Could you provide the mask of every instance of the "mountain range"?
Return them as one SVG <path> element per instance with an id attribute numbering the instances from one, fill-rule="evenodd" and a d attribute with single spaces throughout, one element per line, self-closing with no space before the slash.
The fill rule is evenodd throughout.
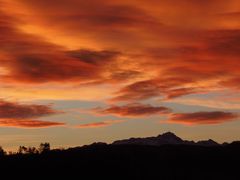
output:
<path id="1" fill-rule="evenodd" d="M 195 142 L 195 141 L 184 140 L 174 134 L 175 133 L 169 132 L 165 132 L 167 133 L 164 133 L 155 137 L 137 138 L 133 138 L 121 140 L 114 141 L 112 144 L 115 145 L 148 145 L 152 146 L 171 145 L 190 145 L 209 146 L 216 146 L 225 145 L 229 143 L 220 144 L 215 141 L 211 139 L 207 140 L 203 140 Z"/>
<path id="2" fill-rule="evenodd" d="M 79 176 L 82 179 L 127 179 L 151 179 L 172 180 L 181 179 L 188 180 L 192 179 L 197 180 L 216 180 L 240 180 L 239 168 L 236 164 L 240 163 L 240 141 L 236 141 L 228 144 L 219 144 L 213 140 L 199 141 L 197 142 L 184 140 L 170 132 L 168 132 L 155 137 L 137 138 L 133 138 L 116 141 L 111 144 L 101 143 L 101 142 L 83 146 L 64 149 L 45 150 L 40 153 L 19 153 L 0 156 L 0 161 L 1 177 L 8 177 L 5 179 L 13 179 L 17 175 L 18 179 L 43 179 L 49 178 L 60 179 L 78 179 Z"/>

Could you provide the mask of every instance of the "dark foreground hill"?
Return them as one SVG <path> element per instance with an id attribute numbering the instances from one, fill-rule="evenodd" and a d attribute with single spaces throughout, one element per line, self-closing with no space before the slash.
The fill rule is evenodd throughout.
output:
<path id="1" fill-rule="evenodd" d="M 162 134 L 155 137 L 136 138 L 132 138 L 128 139 L 120 140 L 113 142 L 114 145 L 145 145 L 153 146 L 172 145 L 189 145 L 206 146 L 217 146 L 221 145 L 211 139 L 207 140 L 204 140 L 196 142 L 187 140 L 184 140 L 177 136 L 173 133 L 172 132 L 168 132 L 163 134 Z"/>
<path id="2" fill-rule="evenodd" d="M 36 178 L 46 179 L 51 178 L 58 179 L 62 178 L 67 179 L 115 179 L 146 179 L 173 180 L 177 179 L 192 180 L 204 180 L 208 179 L 215 180 L 221 179 L 230 180 L 240 180 L 239 164 L 240 160 L 240 143 L 233 143 L 225 146 L 210 146 L 174 145 L 153 146 L 125 145 L 117 145 L 95 144 L 78 148 L 74 148 L 66 150 L 54 150 L 40 154 L 13 155 L 0 157 L 0 171 L 2 179 L 16 177 L 19 179 L 38 179 Z"/>

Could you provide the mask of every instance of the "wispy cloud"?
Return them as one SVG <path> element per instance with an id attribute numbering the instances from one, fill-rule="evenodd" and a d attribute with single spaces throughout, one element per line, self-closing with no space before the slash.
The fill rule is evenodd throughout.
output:
<path id="1" fill-rule="evenodd" d="M 169 119 L 168 122 L 173 123 L 183 124 L 190 125 L 194 125 L 219 124 L 232 121 L 234 120 L 238 120 L 236 119 L 239 118 L 239 115 L 234 113 L 228 112 L 215 111 L 213 112 L 202 112 L 188 113 L 184 113 L 172 114 Z"/>
<path id="2" fill-rule="evenodd" d="M 77 128 L 98 128 L 110 126 L 114 124 L 121 123 L 125 121 L 123 120 L 108 120 L 104 121 L 92 123 L 83 124 L 75 126 Z"/>
<path id="3" fill-rule="evenodd" d="M 53 122 L 41 120 L 35 120 L 35 118 L 39 118 L 43 117 L 57 114 L 62 112 L 54 110 L 48 105 L 25 104 L 21 104 L 16 102 L 9 102 L 4 100 L 0 100 L 0 126 L 5 127 L 16 127 L 33 128 L 37 128 L 50 127 L 55 126 L 64 125 L 64 123 L 57 122 Z"/>
<path id="4" fill-rule="evenodd" d="M 166 114 L 172 111 L 168 108 L 167 107 L 157 106 L 153 106 L 148 104 L 132 103 L 130 104 L 123 105 L 121 106 L 113 105 L 107 108 L 96 108 L 91 111 L 104 115 L 114 115 L 122 117 L 140 117 L 156 115 Z"/>

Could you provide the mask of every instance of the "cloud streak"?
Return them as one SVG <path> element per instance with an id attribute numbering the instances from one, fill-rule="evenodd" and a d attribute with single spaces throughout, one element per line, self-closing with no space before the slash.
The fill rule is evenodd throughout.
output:
<path id="1" fill-rule="evenodd" d="M 100 128 L 110 126 L 114 124 L 124 122 L 124 120 L 107 120 L 105 121 L 93 123 L 92 123 L 77 125 L 76 128 Z"/>
<path id="2" fill-rule="evenodd" d="M 168 122 L 173 123 L 183 124 L 190 125 L 198 125 L 219 124 L 236 120 L 239 116 L 239 115 L 234 113 L 228 112 L 215 111 L 213 112 L 202 112 L 188 113 L 184 113 L 172 114 L 169 119 Z"/>
<path id="3" fill-rule="evenodd" d="M 3 118 L 9 119 L 7 118 L 20 119 L 36 118 L 40 117 L 52 115 L 59 113 L 58 111 L 52 109 L 50 106 L 46 105 L 39 105 L 31 104 L 29 105 L 16 103 L 14 102 L 9 102 L 2 100 L 0 100 L 0 119 L 5 119 Z"/>
<path id="4" fill-rule="evenodd" d="M 54 122 L 39 120 L 34 120 L 35 118 L 39 118 L 47 116 L 54 115 L 60 113 L 59 111 L 53 110 L 50 106 L 46 105 L 26 104 L 21 104 L 14 102 L 10 102 L 2 100 L 0 100 L 0 126 L 5 127 L 14 127 L 33 128 L 37 128 L 50 127 L 55 126 L 64 125 L 64 123 Z"/>
<path id="5" fill-rule="evenodd" d="M 46 128 L 60 126 L 64 126 L 65 124 L 66 123 L 55 122 L 39 120 L 32 120 L 26 119 L 28 120 L 18 119 L 0 119 L 0 127 L 6 127 L 23 128 Z"/>
<path id="6" fill-rule="evenodd" d="M 172 111 L 169 108 L 160 106 L 153 106 L 148 104 L 146 105 L 138 103 L 132 103 L 130 104 L 123 105 L 121 106 L 113 105 L 107 108 L 96 108 L 92 110 L 95 112 L 104 115 L 113 115 L 123 117 L 142 117 L 156 115 L 166 114 Z"/>

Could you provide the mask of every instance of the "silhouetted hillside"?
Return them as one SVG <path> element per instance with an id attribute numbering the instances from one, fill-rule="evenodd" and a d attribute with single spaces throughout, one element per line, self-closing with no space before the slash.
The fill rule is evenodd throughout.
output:
<path id="1" fill-rule="evenodd" d="M 163 134 L 155 137 L 137 138 L 133 138 L 122 140 L 120 140 L 113 142 L 113 145 L 148 145 L 153 146 L 172 145 L 191 145 L 208 146 L 214 146 L 221 145 L 216 142 L 210 139 L 208 140 L 204 140 L 196 142 L 193 141 L 183 140 L 179 137 L 174 134 L 175 133 L 168 132 Z"/>
<path id="2" fill-rule="evenodd" d="M 132 138 L 124 140 L 119 140 L 112 143 L 115 145 L 125 145 L 129 144 L 134 145 L 147 145 L 158 146 L 166 144 L 184 144 L 184 141 L 180 138 L 178 137 L 174 134 L 170 132 L 166 132 L 168 133 L 165 133 L 156 137 L 138 138 Z"/>
<path id="3" fill-rule="evenodd" d="M 145 145 L 108 145 L 104 143 L 96 143 L 87 146 L 72 148 L 65 150 L 58 150 L 44 151 L 39 154 L 18 154 L 7 156 L 1 156 L 0 161 L 1 177 L 8 176 L 6 177 L 16 176 L 20 179 L 23 178 L 28 179 L 43 178 L 88 179 L 92 178 L 97 179 L 146 179 L 173 180 L 177 179 L 192 180 L 204 180 L 208 179 L 215 180 L 221 179 L 230 180 L 239 180 L 240 178 L 238 162 L 240 162 L 240 142 L 235 142 L 227 145 L 207 146 L 191 145 L 178 144 L 172 145 L 167 144 L 159 146 Z M 168 133 L 157 138 L 161 139 L 167 139 L 170 141 L 184 141 Z"/>

